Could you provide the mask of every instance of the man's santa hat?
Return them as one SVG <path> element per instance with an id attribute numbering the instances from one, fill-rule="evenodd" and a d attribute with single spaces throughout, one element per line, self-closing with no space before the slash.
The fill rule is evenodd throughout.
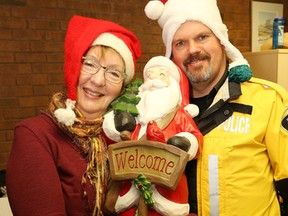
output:
<path id="1" fill-rule="evenodd" d="M 129 83 L 132 79 L 135 71 L 136 59 L 140 58 L 141 54 L 141 48 L 140 43 L 135 35 L 125 28 L 115 23 L 109 21 L 90 18 L 79 16 L 73 16 L 69 22 L 64 45 L 64 73 L 67 90 L 67 94 L 68 98 L 66 102 L 66 110 L 59 109 L 54 112 L 59 122 L 63 123 L 67 126 L 71 126 L 74 122 L 75 115 L 73 111 L 77 97 L 77 86 L 80 73 L 82 58 L 92 45 L 102 45 L 110 47 L 117 51 L 123 59 L 125 64 L 125 73 L 128 75 L 124 81 L 125 85 Z"/>
<path id="2" fill-rule="evenodd" d="M 211 30 L 216 36 L 224 47 L 227 55 L 231 62 L 229 65 L 229 77 L 231 81 L 241 82 L 251 79 L 252 73 L 248 63 L 244 58 L 239 50 L 231 44 L 228 38 L 228 31 L 226 26 L 223 22 L 218 8 L 216 0 L 150 0 L 144 10 L 147 17 L 153 20 L 158 20 L 159 25 L 163 29 L 162 34 L 162 38 L 166 48 L 166 52 L 165 56 L 169 58 L 171 57 L 172 47 L 172 41 L 175 33 L 180 26 L 187 21 L 192 20 L 201 22 L 211 29 Z"/>

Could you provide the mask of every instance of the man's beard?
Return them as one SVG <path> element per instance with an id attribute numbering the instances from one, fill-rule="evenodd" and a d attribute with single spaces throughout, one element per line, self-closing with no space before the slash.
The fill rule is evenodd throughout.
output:
<path id="1" fill-rule="evenodd" d="M 177 105 L 181 102 L 181 93 L 179 84 L 172 78 L 170 76 L 170 86 L 160 87 L 157 88 L 151 84 L 150 80 L 145 83 L 144 89 L 138 93 L 141 99 L 137 106 L 138 110 L 140 114 L 137 118 L 138 122 L 142 124 L 147 124 L 149 121 L 154 120 L 156 121 L 174 110 Z M 166 85 L 160 80 L 157 81 L 158 84 L 162 82 L 162 86 Z M 151 88 L 147 88 L 147 86 L 152 86 L 153 91 Z"/>
<path id="2" fill-rule="evenodd" d="M 198 54 L 196 55 L 190 55 L 184 60 L 183 64 L 185 67 L 185 73 L 190 83 L 199 83 L 204 82 L 210 79 L 212 75 L 212 70 L 213 66 L 210 60 L 211 59 L 210 55 L 206 54 Z M 194 61 L 200 60 L 204 60 L 205 59 L 209 62 L 209 66 L 208 68 L 204 70 L 202 65 L 198 70 L 199 71 L 200 71 L 200 75 L 199 76 L 199 72 L 196 74 L 191 70 L 190 71 L 188 65 Z"/>

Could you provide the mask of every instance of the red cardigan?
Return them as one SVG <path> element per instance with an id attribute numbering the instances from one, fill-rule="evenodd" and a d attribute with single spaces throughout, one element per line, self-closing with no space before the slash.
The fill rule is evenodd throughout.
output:
<path id="1" fill-rule="evenodd" d="M 74 146 L 71 138 L 58 128 L 51 118 L 44 114 L 22 121 L 16 125 L 14 136 L 14 140 L 7 166 L 7 177 L 6 182 L 9 201 L 14 215 L 44 216 L 57 215 L 82 216 L 91 215 L 91 211 L 87 211 L 88 207 L 88 200 L 82 198 L 82 192 L 81 181 L 82 175 L 86 169 L 86 161 Z M 94 201 L 94 191 L 90 185 L 86 189 L 89 199 L 89 203 L 93 205 Z"/>

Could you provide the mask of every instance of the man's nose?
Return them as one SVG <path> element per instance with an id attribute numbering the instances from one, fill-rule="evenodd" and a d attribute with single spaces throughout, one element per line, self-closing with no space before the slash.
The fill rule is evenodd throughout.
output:
<path id="1" fill-rule="evenodd" d="M 189 40 L 188 48 L 188 52 L 191 54 L 197 53 L 201 52 L 201 49 L 199 43 L 195 42 L 197 41 L 192 40 L 190 42 Z"/>

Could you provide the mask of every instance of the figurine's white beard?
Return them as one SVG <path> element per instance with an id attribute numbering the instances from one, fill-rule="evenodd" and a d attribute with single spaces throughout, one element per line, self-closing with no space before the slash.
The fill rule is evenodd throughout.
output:
<path id="1" fill-rule="evenodd" d="M 150 121 L 153 120 L 157 121 L 158 120 L 169 113 L 174 110 L 177 105 L 181 103 L 181 94 L 179 84 L 172 78 L 170 78 L 170 84 L 168 87 L 163 81 L 157 80 L 158 85 L 161 82 L 163 83 L 163 85 L 153 86 L 153 90 L 150 88 L 145 88 L 151 85 L 145 83 L 146 87 L 142 89 L 139 93 L 141 99 L 137 106 L 138 110 L 140 114 L 138 115 L 137 119 L 140 124 L 145 125 Z"/>

